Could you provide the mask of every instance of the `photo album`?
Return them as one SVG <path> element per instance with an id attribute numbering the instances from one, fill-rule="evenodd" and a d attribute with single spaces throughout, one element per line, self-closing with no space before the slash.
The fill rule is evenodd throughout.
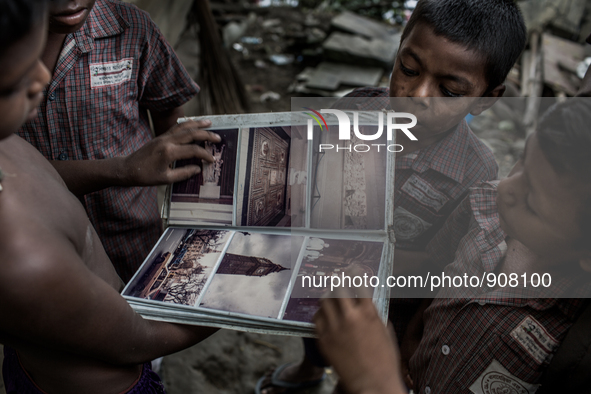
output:
<path id="1" fill-rule="evenodd" d="M 383 279 L 392 271 L 395 236 L 386 230 L 392 228 L 393 202 L 385 197 L 394 193 L 394 154 L 385 149 L 365 150 L 364 145 L 386 143 L 386 134 L 372 141 L 361 141 L 355 127 L 375 128 L 380 126 L 370 113 L 346 113 L 356 122 L 347 140 L 337 117 L 318 117 L 313 110 L 302 112 L 209 116 L 212 126 L 208 129 L 221 135 L 221 143 L 201 143 L 216 159 L 212 164 L 194 160 L 177 161 L 177 167 L 193 164 L 201 165 L 202 170 L 198 175 L 169 187 L 162 212 L 168 227 L 143 264 L 122 292 L 133 309 L 148 319 L 274 334 L 314 336 L 313 318 L 321 298 L 330 292 L 334 276 L 343 279 L 353 270 L 358 275 Z M 372 288 L 374 302 L 385 321 L 388 308 L 388 288 Z"/>

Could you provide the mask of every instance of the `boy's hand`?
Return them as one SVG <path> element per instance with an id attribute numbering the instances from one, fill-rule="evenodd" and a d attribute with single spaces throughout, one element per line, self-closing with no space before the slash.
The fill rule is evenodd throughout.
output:
<path id="1" fill-rule="evenodd" d="M 221 142 L 221 136 L 203 129 L 212 125 L 207 119 L 202 121 L 190 121 L 174 126 L 167 132 L 157 137 L 132 154 L 124 158 L 122 171 L 125 183 L 131 186 L 150 186 L 174 183 L 187 179 L 197 174 L 202 170 L 199 166 L 193 165 L 173 169 L 172 165 L 177 160 L 196 158 L 204 160 L 210 163 L 214 162 L 214 157 L 204 149 L 193 142 L 207 141 L 215 143 Z"/>
<path id="2" fill-rule="evenodd" d="M 314 317 L 320 350 L 336 370 L 346 391 L 351 394 L 364 393 L 407 393 L 401 379 L 399 355 L 393 331 L 383 324 L 370 298 L 329 298 L 321 300 L 321 308 Z M 351 297 L 345 289 L 338 289 L 334 296 Z"/>

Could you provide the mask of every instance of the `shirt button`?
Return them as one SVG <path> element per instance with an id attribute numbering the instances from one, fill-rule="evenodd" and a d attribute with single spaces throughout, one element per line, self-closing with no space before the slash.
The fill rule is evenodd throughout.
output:
<path id="1" fill-rule="evenodd" d="M 450 352 L 450 349 L 448 345 L 443 345 L 441 350 L 443 355 L 447 356 Z"/>
<path id="2" fill-rule="evenodd" d="M 59 160 L 64 161 L 68 160 L 68 155 L 64 152 L 62 152 L 58 157 Z"/>
<path id="3" fill-rule="evenodd" d="M 55 94 L 56 93 L 51 93 L 48 98 L 50 102 L 51 101 L 54 101 L 56 97 Z"/>
<path id="4" fill-rule="evenodd" d="M 484 306 L 486 305 L 486 301 L 482 300 L 479 300 L 478 303 L 480 306 Z"/>
<path id="5" fill-rule="evenodd" d="M 424 391 L 425 393 L 426 394 L 430 394 L 431 392 L 431 390 L 429 386 L 426 386 Z"/>

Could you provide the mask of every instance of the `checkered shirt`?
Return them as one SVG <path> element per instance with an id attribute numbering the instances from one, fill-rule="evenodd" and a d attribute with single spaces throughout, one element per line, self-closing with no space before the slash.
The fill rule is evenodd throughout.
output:
<path id="1" fill-rule="evenodd" d="M 138 150 L 152 138 L 146 109 L 157 111 L 169 110 L 184 104 L 198 92 L 198 87 L 190 78 L 172 49 L 148 15 L 134 6 L 114 0 L 98 0 L 83 27 L 75 33 L 67 36 L 51 82 L 46 91 L 37 118 L 23 126 L 18 134 L 36 147 L 48 160 L 94 160 L 128 155 Z M 82 201 L 92 222 L 96 229 L 108 254 L 122 279 L 128 281 L 156 242 L 161 232 L 161 221 L 158 213 L 156 188 L 125 188 L 114 187 L 86 195 Z M 121 61 L 132 59 L 131 77 L 121 83 L 102 87 L 91 87 L 90 65 Z"/>
<path id="2" fill-rule="evenodd" d="M 523 298 L 542 294 L 532 290 L 490 289 L 486 287 L 464 298 L 449 298 L 455 290 L 441 290 L 423 316 L 424 330 L 422 341 L 409 363 L 412 376 L 419 393 L 471 393 L 470 387 L 478 386 L 481 391 L 473 392 L 490 392 L 482 389 L 482 385 L 495 383 L 490 371 L 500 364 L 506 370 L 501 372 L 508 381 L 534 384 L 538 383 L 553 354 L 571 326 L 582 304 L 582 299 L 559 299 L 560 295 L 570 289 L 578 289 L 573 294 L 580 296 L 589 296 L 589 275 L 574 274 L 570 276 L 553 280 L 551 293 L 544 291 L 543 296 L 556 296 L 556 298 Z M 452 214 L 444 227 L 427 247 L 428 252 L 437 256 L 439 252 L 444 256 L 440 263 L 445 265 L 449 248 L 446 242 L 458 247 L 452 262 L 444 268 L 447 275 L 475 275 L 479 277 L 494 270 L 504 257 L 506 249 L 505 235 L 500 226 L 496 202 L 496 183 L 486 183 L 472 189 L 469 195 Z M 542 336 L 530 335 L 531 326 L 525 323 L 534 321 Z M 540 338 L 553 340 L 544 344 Z M 465 236 L 457 240 L 463 231 Z"/>
<path id="3" fill-rule="evenodd" d="M 438 142 L 420 150 L 407 155 L 397 155 L 396 160 L 394 228 L 397 241 L 396 248 L 414 250 L 423 250 L 449 215 L 463 198 L 470 187 L 480 182 L 497 179 L 498 173 L 498 166 L 490 149 L 473 134 L 464 119 L 458 126 L 456 130 Z M 371 100 L 358 102 L 357 109 L 363 111 L 377 111 L 390 107 L 388 88 L 360 88 L 347 95 L 346 98 L 371 98 Z"/>

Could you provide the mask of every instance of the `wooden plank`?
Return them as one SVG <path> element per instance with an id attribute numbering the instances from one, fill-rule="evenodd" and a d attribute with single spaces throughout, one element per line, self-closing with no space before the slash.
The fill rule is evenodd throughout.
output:
<path id="1" fill-rule="evenodd" d="M 574 96 L 580 86 L 580 80 L 573 74 L 566 70 L 576 68 L 576 64 L 584 59 L 584 47 L 576 43 L 545 33 L 542 37 L 542 44 L 544 56 L 544 82 L 555 90 L 565 92 L 567 95 Z"/>
<path id="2" fill-rule="evenodd" d="M 353 13 L 345 11 L 337 16 L 331 21 L 331 25 L 337 29 L 368 38 L 376 38 L 387 39 L 397 33 L 397 29 L 393 27 Z"/>

